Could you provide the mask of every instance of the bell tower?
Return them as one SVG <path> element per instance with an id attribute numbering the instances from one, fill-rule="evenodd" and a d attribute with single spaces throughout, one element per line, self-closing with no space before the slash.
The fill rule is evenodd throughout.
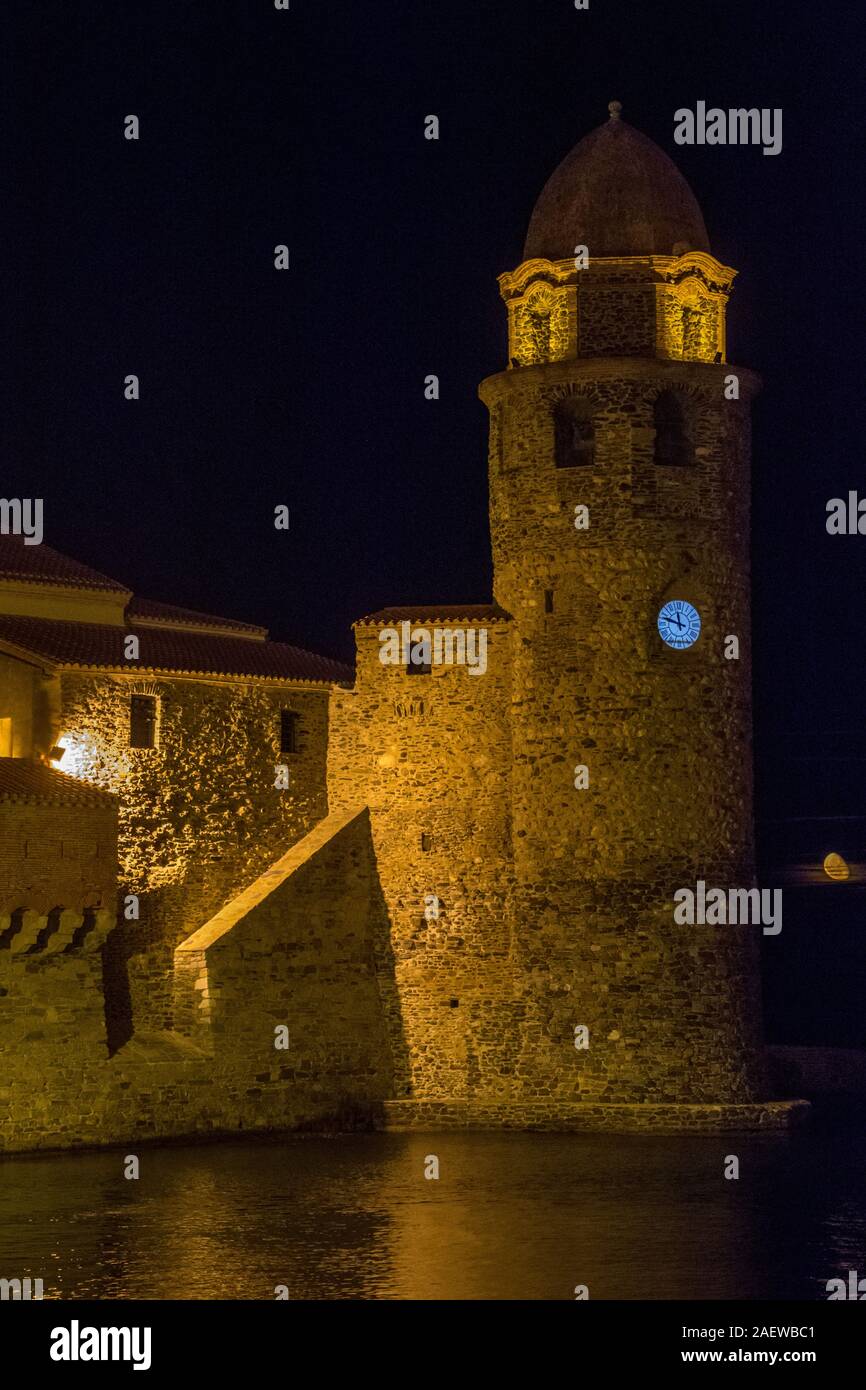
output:
<path id="1" fill-rule="evenodd" d="M 490 412 L 490 509 L 496 601 L 513 616 L 512 817 L 514 872 L 510 942 L 524 1021 L 517 1077 L 524 1097 L 616 1102 L 747 1103 L 763 1097 L 758 961 L 760 925 L 678 925 L 674 918 L 676 890 L 753 888 L 749 534 L 750 469 L 749 402 L 759 385 L 755 373 L 727 362 L 725 309 L 735 272 L 713 258 L 699 205 L 673 162 L 651 141 L 622 120 L 619 103 L 611 103 L 609 120 L 577 145 L 549 179 L 533 211 L 521 265 L 498 280 L 508 315 L 508 368 L 484 381 L 479 391 Z"/>

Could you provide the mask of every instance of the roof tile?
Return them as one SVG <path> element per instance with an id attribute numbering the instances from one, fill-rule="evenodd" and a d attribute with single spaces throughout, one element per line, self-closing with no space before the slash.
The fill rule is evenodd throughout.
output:
<path id="1" fill-rule="evenodd" d="M 400 606 L 388 607 L 357 620 L 355 626 L 369 626 L 395 623 L 404 621 L 437 623 L 453 623 L 508 622 L 512 621 L 510 614 L 496 604 L 451 604 L 441 603 L 432 605 Z"/>
<path id="2" fill-rule="evenodd" d="M 243 622 L 142 598 L 134 597 L 126 608 L 130 621 L 139 618 L 152 622 L 163 623 L 167 626 L 185 624 L 210 628 L 229 629 L 248 636 L 266 638 L 267 629 L 258 625 Z"/>
<path id="3" fill-rule="evenodd" d="M 131 592 L 124 585 L 54 550 L 45 544 L 26 545 L 22 536 L 0 535 L 0 579 L 12 579 L 68 587 L 96 589 L 125 593 Z"/>
<path id="4" fill-rule="evenodd" d="M 88 806 L 110 808 L 118 802 L 115 795 L 90 783 L 65 774 L 35 760 L 3 757 L 0 761 L 0 803 L 32 803 Z"/>
<path id="5" fill-rule="evenodd" d="M 0 639 L 57 666 L 283 680 L 296 680 L 320 683 L 349 682 L 354 678 L 350 666 L 284 643 L 251 640 L 244 636 L 235 637 L 149 627 L 136 628 L 134 622 L 125 627 L 57 621 L 38 618 L 0 615 Z M 135 663 L 124 658 L 124 637 L 131 632 L 139 637 L 140 660 Z"/>

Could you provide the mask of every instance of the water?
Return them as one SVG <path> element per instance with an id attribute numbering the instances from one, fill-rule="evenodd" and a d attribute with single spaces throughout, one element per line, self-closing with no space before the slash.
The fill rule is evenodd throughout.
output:
<path id="1" fill-rule="evenodd" d="M 825 1282 L 856 1267 L 866 1276 L 866 1136 L 812 1132 L 787 1136 L 666 1137 L 443 1133 L 281 1138 L 260 1142 L 140 1149 L 141 1179 L 123 1179 L 124 1151 L 0 1160 L 0 1277 L 42 1277 L 46 1299 L 273 1299 L 275 1284 L 286 1284 L 293 1299 L 573 1299 L 575 1285 L 587 1284 L 592 1299 L 826 1299 Z M 740 1181 L 722 1178 L 727 1154 L 740 1156 Z M 424 1179 L 425 1155 L 439 1156 L 440 1180 Z"/>

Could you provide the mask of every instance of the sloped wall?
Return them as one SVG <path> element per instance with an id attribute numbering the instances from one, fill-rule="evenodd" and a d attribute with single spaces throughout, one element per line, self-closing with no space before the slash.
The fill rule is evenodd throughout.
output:
<path id="1" fill-rule="evenodd" d="M 386 916 L 377 879 L 367 812 L 356 807 L 325 820 L 175 952 L 174 986 L 180 1031 L 138 1032 L 111 1057 L 107 1046 L 100 953 L 79 948 L 48 961 L 0 950 L 0 989 L 14 977 L 14 996 L 0 994 L 0 1150 L 14 1151 L 124 1142 L 134 1150 L 135 1141 L 212 1132 L 303 1127 L 332 1116 L 344 1125 L 365 1116 L 393 1090 L 393 1052 L 400 1044 Z M 288 1047 L 276 1047 L 278 1027 L 288 1030 Z M 390 1038 L 386 1020 L 388 1014 L 396 1022 Z"/>
<path id="2" fill-rule="evenodd" d="M 225 1077 L 251 1117 L 278 1092 L 293 1109 L 382 1098 L 391 1093 L 393 1066 L 385 1017 L 393 980 L 387 920 L 373 856 L 367 810 L 354 808 L 327 818 L 175 951 L 176 1021 L 186 1037 L 212 1053 L 216 1072 Z M 392 1041 L 400 1047 L 399 1026 Z"/>

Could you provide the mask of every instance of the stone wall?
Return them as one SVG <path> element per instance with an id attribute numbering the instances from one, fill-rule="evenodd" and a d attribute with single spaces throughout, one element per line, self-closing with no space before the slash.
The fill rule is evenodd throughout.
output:
<path id="1" fill-rule="evenodd" d="M 516 977 L 523 987 L 523 1041 L 517 1075 L 525 1096 L 629 1102 L 747 1102 L 766 1092 L 760 1050 L 757 947 L 760 927 L 683 927 L 673 924 L 674 892 L 702 880 L 721 887 L 750 887 L 753 879 L 750 632 L 748 540 L 749 458 L 747 396 L 757 383 L 741 371 L 742 401 L 725 401 L 723 366 L 611 359 L 582 360 L 500 373 L 481 387 L 496 424 L 490 452 L 491 520 L 497 602 L 514 615 L 511 794 L 515 881 L 511 937 Z M 660 468 L 653 460 L 652 401 L 671 386 L 691 395 L 696 424 L 696 462 L 689 468 Z M 568 392 L 582 392 L 596 404 L 596 453 L 592 467 L 555 469 L 553 407 Z M 693 600 L 702 615 L 702 636 L 688 652 L 665 648 L 656 632 L 657 611 L 668 596 Z M 724 659 L 725 635 L 740 639 L 740 660 Z M 574 1028 L 589 1028 L 589 1050 L 574 1048 Z M 573 526 L 577 504 L 589 507 L 589 529 Z M 589 788 L 575 789 L 577 766 L 588 768 Z M 545 589 L 552 593 L 552 613 L 541 602 Z"/>
<path id="2" fill-rule="evenodd" d="M 23 908 L 43 915 L 56 908 L 81 912 L 89 908 L 105 908 L 114 915 L 117 867 L 117 809 L 112 797 L 98 798 L 100 804 L 58 804 L 0 801 L 0 919 Z"/>
<path id="3" fill-rule="evenodd" d="M 68 745 L 61 767 L 118 794 L 120 885 L 122 897 L 135 893 L 140 901 L 138 922 L 121 915 L 119 934 L 113 945 L 127 959 L 133 1026 L 149 1030 L 172 1027 L 171 951 L 317 822 L 326 813 L 325 756 L 327 737 L 327 692 L 310 688 L 198 679 L 154 679 L 77 673 L 63 675 L 57 734 Z M 150 693 L 159 699 L 158 747 L 151 749 L 129 748 L 129 706 L 131 693 Z M 280 709 L 299 713 L 297 754 L 279 752 Z M 287 791 L 275 788 L 275 765 L 288 765 L 290 781 Z"/>
<path id="4" fill-rule="evenodd" d="M 526 366 L 569 359 L 617 357 L 685 359 L 713 363 L 717 354 L 725 355 L 725 307 L 735 273 L 706 253 L 689 252 L 680 257 L 664 256 L 594 258 L 589 246 L 589 263 L 577 268 L 573 259 L 554 262 L 534 259 L 499 277 L 500 290 L 508 306 L 509 362 Z"/>
<path id="5" fill-rule="evenodd" d="M 103 1118 L 108 1086 L 108 1059 L 100 951 L 83 946 L 72 948 L 69 941 L 60 953 L 23 954 L 0 948 L 0 1150 L 21 1150 L 37 1147 L 61 1147 L 88 1133 L 92 1143 L 103 1139 L 91 1121 Z"/>
<path id="6" fill-rule="evenodd" d="M 8 1151 L 149 1140 L 170 1136 L 301 1127 L 325 1122 L 350 1126 L 392 1092 L 392 1060 L 381 993 L 393 988 L 393 971 L 383 905 L 377 889 L 368 817 L 354 810 L 326 820 L 177 951 L 178 1018 L 187 1032 L 139 1032 L 109 1057 L 99 953 L 78 949 L 49 961 L 0 953 L 0 1014 L 0 1053 L 5 1058 L 0 1083 L 0 1148 Z M 289 1047 L 277 1049 L 275 1028 L 287 1026 Z"/>
<path id="7" fill-rule="evenodd" d="M 71 1122 L 76 1124 L 106 1086 L 99 1073 L 108 1062 L 101 950 L 115 921 L 116 857 L 116 806 L 112 797 L 85 791 L 76 805 L 0 802 L 0 1147 L 25 1147 Z"/>
<path id="8" fill-rule="evenodd" d="M 652 285 L 609 284 L 591 279 L 586 282 L 578 301 L 579 325 L 579 350 L 582 356 L 599 356 L 652 355 L 656 340 L 655 299 Z"/>
<path id="9" fill-rule="evenodd" d="M 376 1129 L 392 1131 L 507 1130 L 590 1133 L 649 1133 L 654 1134 L 776 1132 L 796 1128 L 808 1122 L 811 1106 L 804 1100 L 770 1101 L 747 1104 L 627 1104 L 582 1102 L 570 1103 L 554 1099 L 538 1102 L 517 1100 L 503 1104 L 479 1102 L 417 1101 L 388 1101 L 374 1113 Z"/>
<path id="10" fill-rule="evenodd" d="M 354 691 L 334 690 L 330 715 L 329 794 L 332 811 L 361 801 L 368 805 L 378 872 L 390 925 L 400 1015 L 390 1014 L 392 1036 L 402 1027 L 406 1047 L 397 1050 L 395 1093 L 438 1096 L 503 1095 L 511 1088 L 515 1041 L 509 940 L 511 635 L 508 622 L 488 622 L 488 662 L 486 674 L 472 675 L 466 667 L 435 665 L 429 675 L 408 675 L 403 668 L 380 663 L 379 626 L 357 626 L 357 677 Z M 438 899 L 438 918 L 424 915 L 428 894 Z M 456 618 L 445 626 L 462 626 Z"/>
<path id="11" fill-rule="evenodd" d="M 33 743 L 35 694 L 38 682 L 36 668 L 4 654 L 0 654 L 0 756 L 27 757 L 31 754 Z"/>

